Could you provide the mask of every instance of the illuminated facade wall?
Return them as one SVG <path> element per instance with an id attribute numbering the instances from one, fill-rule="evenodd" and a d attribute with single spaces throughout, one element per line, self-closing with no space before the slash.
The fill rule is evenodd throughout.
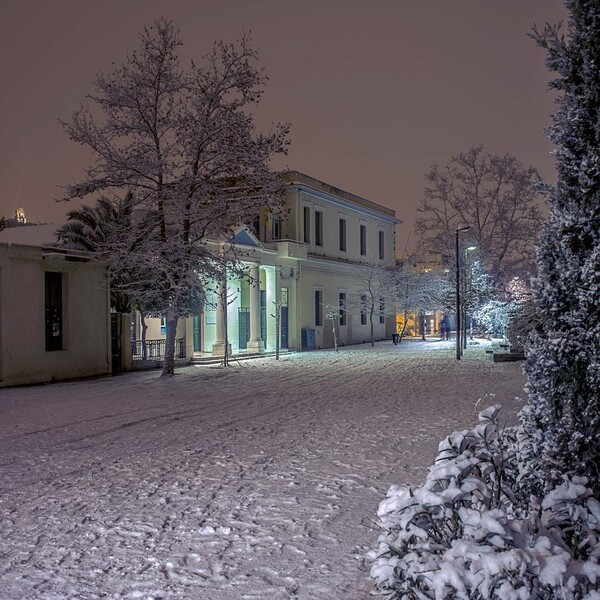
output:
<path id="1" fill-rule="evenodd" d="M 104 374 L 111 372 L 110 317 L 110 303 L 105 266 L 65 254 L 46 253 L 39 247 L 14 244 L 0 243 L 0 386 L 29 384 Z"/>
<path id="2" fill-rule="evenodd" d="M 364 263 L 387 267 L 395 265 L 395 227 L 398 223 L 394 211 L 295 171 L 284 175 L 288 185 L 284 218 L 279 219 L 265 211 L 256 223 L 240 228 L 234 239 L 239 257 L 259 286 L 256 295 L 246 280 L 233 278 L 228 281 L 228 304 L 226 308 L 217 305 L 214 294 L 209 290 L 204 311 L 187 320 L 177 335 L 185 337 L 186 355 L 191 356 L 195 352 L 220 354 L 223 348 L 223 333 L 217 329 L 225 309 L 227 313 L 227 338 L 233 352 L 272 351 L 275 347 L 275 302 L 285 297 L 285 348 L 302 350 L 304 330 L 313 330 L 315 347 L 333 347 L 332 321 L 326 318 L 327 307 L 338 307 L 343 298 L 348 308 L 345 319 L 336 322 L 339 344 L 352 344 L 370 340 L 370 324 L 365 323 L 356 300 L 360 295 L 362 283 L 355 267 Z M 375 340 L 389 338 L 394 330 L 394 315 L 380 318 L 379 312 L 374 320 Z M 261 323 L 260 340 L 246 340 L 252 313 Z M 165 337 L 156 319 L 148 331 L 148 336 Z"/>

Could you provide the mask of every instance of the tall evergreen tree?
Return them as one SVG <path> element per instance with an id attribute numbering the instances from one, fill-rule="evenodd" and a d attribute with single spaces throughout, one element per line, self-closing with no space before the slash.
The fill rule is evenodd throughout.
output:
<path id="1" fill-rule="evenodd" d="M 538 252 L 538 276 L 535 282 L 535 296 L 543 321 L 542 331 L 535 335 L 529 350 L 526 367 L 530 408 L 524 423 L 538 434 L 542 471 L 549 486 L 556 483 L 563 474 L 587 475 L 596 495 L 600 494 L 600 295 L 600 0 L 566 0 L 565 4 L 570 13 L 567 32 L 564 36 L 558 26 L 546 25 L 542 32 L 534 28 L 533 36 L 539 45 L 547 50 L 547 67 L 559 75 L 549 85 L 558 92 L 557 108 L 549 136 L 556 146 L 557 184 L 548 190 L 549 219 L 540 238 Z"/>

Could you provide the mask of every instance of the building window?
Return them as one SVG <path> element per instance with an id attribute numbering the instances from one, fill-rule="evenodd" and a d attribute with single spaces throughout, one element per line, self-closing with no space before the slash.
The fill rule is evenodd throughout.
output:
<path id="1" fill-rule="evenodd" d="M 339 218 L 339 250 L 345 252 L 347 248 L 346 223 L 346 218 Z"/>
<path id="2" fill-rule="evenodd" d="M 311 220 L 310 211 L 310 207 L 305 205 L 303 210 L 304 228 L 304 242 L 308 244 L 310 243 L 310 224 Z"/>
<path id="3" fill-rule="evenodd" d="M 319 210 L 315 210 L 315 245 L 319 246 L 323 246 L 323 212 Z"/>
<path id="4" fill-rule="evenodd" d="M 379 302 L 379 320 L 380 324 L 385 324 L 385 299 L 382 297 L 380 297 Z"/>
<path id="5" fill-rule="evenodd" d="M 45 272 L 45 347 L 46 351 L 63 350 L 63 274 L 59 272 Z"/>
<path id="6" fill-rule="evenodd" d="M 385 256 L 385 239 L 384 232 L 383 230 L 379 230 L 379 260 L 383 260 Z"/>
<path id="7" fill-rule="evenodd" d="M 272 219 L 272 240 L 278 240 L 282 239 L 282 223 L 279 217 L 274 216 Z"/>
<path id="8" fill-rule="evenodd" d="M 260 239 L 260 216 L 256 216 L 253 220 L 251 229 L 254 234 L 257 238 L 258 239 Z"/>
<path id="9" fill-rule="evenodd" d="M 323 326 L 323 292 L 320 290 L 315 290 L 314 298 L 315 318 L 315 326 Z"/>
<path id="10" fill-rule="evenodd" d="M 204 309 L 205 317 L 205 324 L 216 324 L 217 320 L 216 316 L 217 300 L 217 296 L 215 292 L 207 292 L 205 296 L 205 305 Z"/>
<path id="11" fill-rule="evenodd" d="M 361 294 L 360 299 L 360 317 L 361 325 L 366 325 L 367 323 L 367 297 L 365 294 Z"/>
<path id="12" fill-rule="evenodd" d="M 362 256 L 366 256 L 367 252 L 366 251 L 366 240 L 367 228 L 366 224 L 360 223 L 359 237 L 360 255 Z"/>
<path id="13" fill-rule="evenodd" d="M 348 325 L 347 324 L 346 298 L 346 292 L 339 292 L 339 322 L 340 326 Z"/>

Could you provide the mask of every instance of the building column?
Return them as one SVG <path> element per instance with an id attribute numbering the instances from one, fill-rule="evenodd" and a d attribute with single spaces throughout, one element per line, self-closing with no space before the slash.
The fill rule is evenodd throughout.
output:
<path id="1" fill-rule="evenodd" d="M 247 344 L 247 352 L 260 352 L 264 350 L 264 343 L 260 336 L 260 285 L 259 264 L 252 264 L 250 268 L 250 273 L 252 280 L 250 290 L 250 338 Z"/>
<path id="2" fill-rule="evenodd" d="M 224 316 L 226 308 L 223 304 L 222 284 L 218 283 L 216 287 L 216 339 L 212 348 L 212 356 L 225 356 L 225 329 Z M 231 343 L 228 346 L 228 354 L 231 355 Z"/>
<path id="3" fill-rule="evenodd" d="M 265 276 L 266 302 L 267 335 L 267 339 L 262 341 L 266 342 L 266 348 L 272 352 L 276 346 L 276 319 L 275 315 L 276 307 L 276 302 L 280 300 L 280 298 L 277 294 L 277 280 L 275 267 L 271 266 L 264 266 Z"/>

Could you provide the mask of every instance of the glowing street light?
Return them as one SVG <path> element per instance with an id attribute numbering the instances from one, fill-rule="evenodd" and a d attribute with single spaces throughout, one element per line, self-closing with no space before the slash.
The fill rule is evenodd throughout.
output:
<path id="1" fill-rule="evenodd" d="M 456 360 L 461 360 L 461 334 L 460 336 L 461 326 L 460 301 L 460 263 L 459 240 L 459 234 L 470 230 L 471 226 L 464 226 L 456 229 Z"/>

